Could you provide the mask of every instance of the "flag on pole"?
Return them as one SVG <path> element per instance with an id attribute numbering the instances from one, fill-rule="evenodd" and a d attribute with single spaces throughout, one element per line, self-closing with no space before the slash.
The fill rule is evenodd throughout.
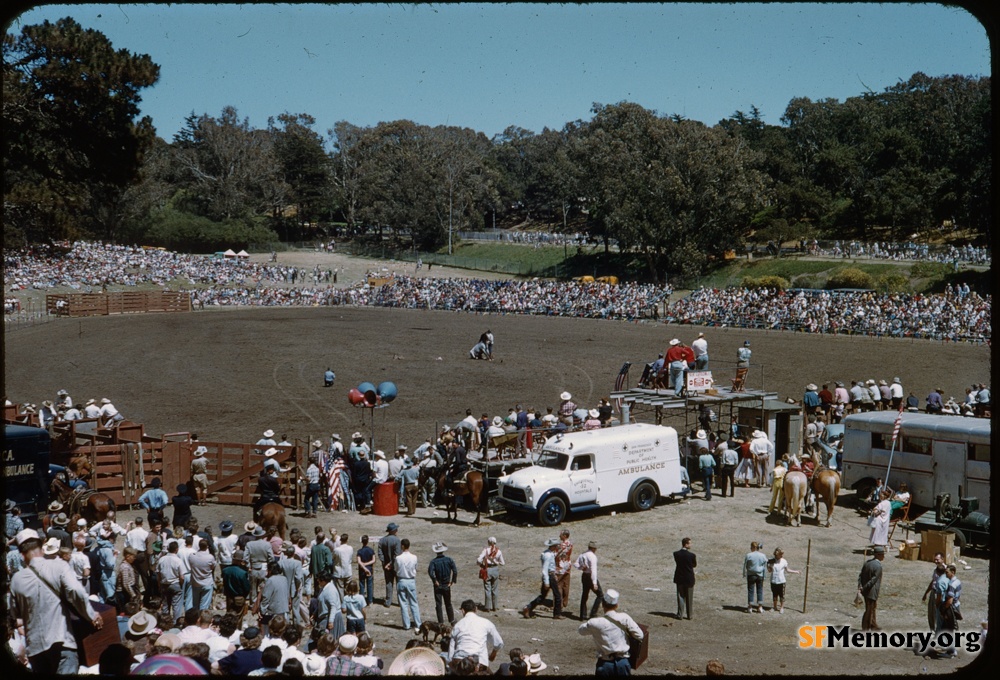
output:
<path id="1" fill-rule="evenodd" d="M 895 421 L 894 426 L 892 437 L 892 443 L 895 444 L 901 427 L 901 421 L 903 410 L 903 406 L 902 402 L 901 402 L 897 417 Z"/>

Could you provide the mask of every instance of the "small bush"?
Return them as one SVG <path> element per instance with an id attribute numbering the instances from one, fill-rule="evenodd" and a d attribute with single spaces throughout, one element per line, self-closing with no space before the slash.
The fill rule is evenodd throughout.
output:
<path id="1" fill-rule="evenodd" d="M 936 278 L 944 276 L 951 271 L 951 267 L 945 263 L 931 262 L 915 262 L 910 269 L 910 276 L 916 278 Z"/>
<path id="2" fill-rule="evenodd" d="M 823 281 L 820 277 L 808 275 L 803 275 L 793 279 L 792 283 L 796 288 L 813 289 L 823 289 Z"/>
<path id="3" fill-rule="evenodd" d="M 827 289 L 851 288 L 858 289 L 871 289 L 875 286 L 871 275 L 857 268 L 845 268 L 834 271 L 830 276 L 827 283 Z"/>
<path id="4" fill-rule="evenodd" d="M 905 292 L 909 290 L 909 282 L 908 278 L 900 274 L 885 274 L 878 277 L 875 282 L 876 289 L 882 292 L 893 293 Z"/>
<path id="5" fill-rule="evenodd" d="M 759 277 L 751 277 L 747 276 L 743 278 L 741 283 L 742 287 L 754 289 L 757 288 L 774 288 L 779 290 L 783 290 L 790 287 L 790 282 L 786 279 L 782 277 L 773 275 L 767 275 Z"/>

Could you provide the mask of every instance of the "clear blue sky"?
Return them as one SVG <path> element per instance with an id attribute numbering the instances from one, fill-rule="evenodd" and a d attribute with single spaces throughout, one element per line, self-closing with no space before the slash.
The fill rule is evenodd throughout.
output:
<path id="1" fill-rule="evenodd" d="M 160 136 L 170 141 L 190 113 L 217 116 L 230 104 L 256 128 L 266 127 L 268 117 L 286 112 L 311 114 L 321 135 L 342 119 L 363 127 L 401 118 L 432 126 L 443 124 L 471 127 L 491 137 L 512 124 L 536 132 L 590 116 L 591 104 L 632 101 L 663 114 L 677 114 L 712 125 L 735 112 L 757 106 L 767 123 L 777 124 L 792 97 L 844 99 L 891 86 L 920 71 L 930 75 L 990 76 L 990 50 L 986 29 L 967 10 L 935 4 L 702 4 L 698 3 L 632 4 L 250 4 L 236 5 L 44 5 L 20 15 L 7 29 L 19 33 L 20 26 L 68 16 L 107 35 L 115 48 L 148 55 L 162 68 L 159 83 L 143 92 L 142 113 L 151 116 Z"/>

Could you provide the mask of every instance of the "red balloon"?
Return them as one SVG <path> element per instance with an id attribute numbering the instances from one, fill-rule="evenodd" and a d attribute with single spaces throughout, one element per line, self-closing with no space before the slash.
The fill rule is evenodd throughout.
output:
<path id="1" fill-rule="evenodd" d="M 356 388 L 352 388 L 348 393 L 348 399 L 351 404 L 355 406 L 361 405 L 365 403 L 365 395 L 361 391 Z"/>

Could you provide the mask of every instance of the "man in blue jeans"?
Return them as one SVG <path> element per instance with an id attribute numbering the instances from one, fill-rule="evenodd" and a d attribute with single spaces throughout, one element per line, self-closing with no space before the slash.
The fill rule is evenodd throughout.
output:
<path id="1" fill-rule="evenodd" d="M 763 613 L 763 584 L 766 571 L 768 558 L 761 550 L 757 542 L 751 542 L 751 550 L 745 557 L 743 567 L 743 575 L 747 581 L 748 614 L 753 612 L 756 605 L 758 613 Z"/>
<path id="2" fill-rule="evenodd" d="M 699 465 L 702 475 L 705 494 L 704 499 L 711 500 L 712 496 L 711 492 L 714 473 L 715 457 L 705 448 L 699 457 Z"/>

